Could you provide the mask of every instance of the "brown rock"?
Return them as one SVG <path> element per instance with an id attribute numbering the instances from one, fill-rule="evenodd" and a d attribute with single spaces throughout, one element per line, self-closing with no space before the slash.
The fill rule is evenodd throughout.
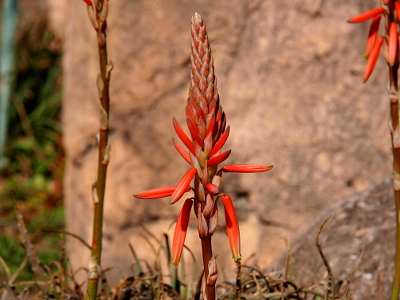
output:
<path id="1" fill-rule="evenodd" d="M 307 226 L 298 232 L 290 244 L 294 269 L 294 282 L 299 285 L 311 285 L 326 277 L 326 270 L 317 250 L 315 238 L 320 226 L 327 217 L 332 216 L 325 226 L 319 239 L 323 251 L 332 269 L 336 282 L 340 280 L 346 282 L 347 277 L 352 271 L 363 249 L 364 253 L 361 262 L 354 275 L 350 288 L 353 300 L 370 299 L 388 299 L 389 297 L 394 269 L 395 227 L 395 209 L 392 180 L 388 179 L 381 181 L 369 189 L 361 193 L 353 195 L 329 206 L 311 220 Z M 271 265 L 270 270 L 281 270 L 286 258 L 286 252 Z M 380 281 L 383 298 L 378 297 L 378 276 L 381 276 Z"/>
<path id="2" fill-rule="evenodd" d="M 174 116 L 183 124 L 189 77 L 189 56 L 190 18 L 196 10 L 206 21 L 214 57 L 221 100 L 232 132 L 225 148 L 233 150 L 227 163 L 259 163 L 274 164 L 276 168 L 265 174 L 225 174 L 222 185 L 223 191 L 230 193 L 237 207 L 242 228 L 243 246 L 242 253 L 245 258 L 257 252 L 252 262 L 266 266 L 285 246 L 280 236 L 290 236 L 322 209 L 343 196 L 362 190 L 380 178 L 390 175 L 389 136 L 387 125 L 388 105 L 385 76 L 378 75 L 385 70 L 380 64 L 367 85 L 362 85 L 363 55 L 368 24 L 351 25 L 344 22 L 350 17 L 378 5 L 376 0 L 338 1 L 206 1 L 110 1 L 108 45 L 110 57 L 114 64 L 111 83 L 111 153 L 106 192 L 105 219 L 104 266 L 119 266 L 126 271 L 131 260 L 127 241 L 137 244 L 141 255 L 148 256 L 149 250 L 139 236 L 138 224 L 143 223 L 160 235 L 177 217 L 181 203 L 169 207 L 166 200 L 147 201 L 133 199 L 132 194 L 146 189 L 177 184 L 187 166 L 172 146 L 171 139 L 174 134 L 171 120 Z M 67 161 L 65 183 L 65 198 L 68 230 L 90 240 L 92 216 L 91 185 L 96 175 L 97 152 L 96 135 L 99 125 L 99 106 L 95 84 L 98 67 L 95 34 L 86 15 L 86 5 L 80 0 L 68 1 L 66 17 L 64 68 L 65 77 L 64 88 L 63 116 Z M 214 238 L 219 255 L 218 260 L 229 268 L 233 267 L 226 237 Z M 73 267 L 86 266 L 89 255 L 77 242 L 70 242 Z M 200 249 L 194 223 L 188 235 L 188 243 L 193 250 Z"/>

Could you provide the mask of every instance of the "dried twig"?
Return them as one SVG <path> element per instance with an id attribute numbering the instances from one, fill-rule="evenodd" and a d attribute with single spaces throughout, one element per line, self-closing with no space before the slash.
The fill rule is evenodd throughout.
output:
<path id="1" fill-rule="evenodd" d="M 323 223 L 320 228 L 316 236 L 316 244 L 320 255 L 327 270 L 328 274 L 328 282 L 327 295 L 327 299 L 335 300 L 335 294 L 336 290 L 335 281 L 331 267 L 322 250 L 322 248 L 319 242 L 319 237 L 321 232 L 325 225 L 331 217 L 331 214 Z"/>

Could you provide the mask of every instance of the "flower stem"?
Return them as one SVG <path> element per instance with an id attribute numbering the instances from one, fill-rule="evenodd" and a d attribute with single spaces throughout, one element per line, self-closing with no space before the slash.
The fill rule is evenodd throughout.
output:
<path id="1" fill-rule="evenodd" d="M 97 0 L 93 7 L 89 7 L 89 15 L 92 14 L 92 21 L 95 18 L 94 26 L 96 30 L 97 34 L 99 53 L 99 62 L 100 72 L 97 81 L 100 103 L 100 123 L 98 152 L 98 162 L 97 179 L 93 187 L 94 217 L 93 221 L 92 248 L 89 267 L 87 292 L 85 300 L 92 300 L 96 299 L 97 293 L 98 282 L 102 272 L 100 267 L 101 263 L 102 240 L 103 232 L 104 197 L 105 191 L 107 168 L 109 162 L 110 148 L 108 143 L 109 125 L 109 112 L 110 104 L 109 91 L 110 73 L 112 68 L 112 64 L 108 59 L 106 43 L 106 21 L 108 6 L 108 0 Z"/>
<path id="2" fill-rule="evenodd" d="M 396 208 L 396 243 L 395 266 L 391 296 L 390 300 L 398 300 L 400 283 L 400 147 L 398 142 L 396 140 L 400 137 L 398 136 L 399 130 L 399 118 L 398 95 L 398 61 L 394 66 L 389 68 L 390 72 L 390 103 L 391 125 L 392 148 L 393 154 L 393 163 L 394 185 L 394 189 Z"/>
<path id="3" fill-rule="evenodd" d="M 205 293 L 207 300 L 212 300 L 216 299 L 215 292 L 215 285 L 216 284 L 212 285 L 207 284 L 207 280 L 209 273 L 209 263 L 212 257 L 212 252 L 211 235 L 207 235 L 207 237 L 206 237 L 201 240 L 202 246 L 203 265 L 204 269 L 205 289 Z"/>

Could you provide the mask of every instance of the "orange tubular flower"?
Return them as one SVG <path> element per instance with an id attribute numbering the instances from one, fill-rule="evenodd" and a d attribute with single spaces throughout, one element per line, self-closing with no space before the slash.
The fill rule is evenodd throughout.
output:
<path id="1" fill-rule="evenodd" d="M 219 190 L 217 186 L 212 183 L 207 183 L 205 186 L 205 187 L 211 194 L 215 195 L 219 193 Z"/>
<path id="2" fill-rule="evenodd" d="M 394 4 L 394 5 L 397 15 L 398 20 L 400 21 L 400 3 L 399 1 L 395 1 Z"/>
<path id="3" fill-rule="evenodd" d="M 396 58 L 398 46 L 398 34 L 397 23 L 395 22 L 391 22 L 389 27 L 388 46 L 388 62 L 391 67 L 394 65 Z"/>
<path id="4" fill-rule="evenodd" d="M 209 167 L 217 165 L 226 160 L 229 156 L 231 152 L 231 150 L 227 150 L 229 151 L 226 151 L 209 159 L 207 162 L 207 164 Z"/>
<path id="5" fill-rule="evenodd" d="M 221 197 L 225 212 L 226 226 L 229 242 L 231 249 L 234 261 L 241 259 L 240 248 L 240 236 L 239 225 L 237 217 L 236 212 L 231 199 L 229 195 L 222 195 Z"/>
<path id="6" fill-rule="evenodd" d="M 350 23 L 358 23 L 366 21 L 378 15 L 382 14 L 385 10 L 384 8 L 377 8 L 363 13 L 348 20 L 347 22 Z"/>
<path id="7" fill-rule="evenodd" d="M 173 120 L 173 124 L 175 131 L 181 140 L 190 151 L 194 154 L 195 152 L 195 148 L 193 144 L 192 144 L 190 140 L 174 117 Z"/>
<path id="8" fill-rule="evenodd" d="M 191 199 L 187 199 L 184 204 L 181 211 L 176 223 L 173 240 L 172 247 L 172 263 L 174 266 L 178 266 L 181 256 L 184 245 L 190 216 L 190 212 L 193 203 Z"/>
<path id="9" fill-rule="evenodd" d="M 384 39 L 383 37 L 380 37 L 376 42 L 371 51 L 364 73 L 364 80 L 363 78 L 364 83 L 368 80 L 373 71 L 380 53 L 380 50 L 382 46 Z"/>
<path id="10" fill-rule="evenodd" d="M 181 156 L 190 164 L 190 158 L 189 153 L 185 150 L 176 142 L 174 138 L 172 138 L 173 143 L 176 149 Z"/>
<path id="11" fill-rule="evenodd" d="M 187 187 L 190 183 L 197 172 L 197 169 L 195 168 L 190 168 L 181 179 L 176 187 L 176 188 L 171 196 L 170 204 L 173 204 L 179 200 L 186 191 Z"/>
<path id="12" fill-rule="evenodd" d="M 263 165 L 245 164 L 238 164 L 234 165 L 226 165 L 222 167 L 222 171 L 227 172 L 247 173 L 265 172 L 271 170 L 273 167 L 273 165 Z"/>
<path id="13" fill-rule="evenodd" d="M 377 15 L 379 16 L 374 17 L 370 27 L 370 31 L 369 32 L 367 41 L 366 52 L 364 56 L 366 58 L 368 58 L 371 51 L 377 39 L 380 21 L 381 19 L 381 15 Z"/>
<path id="14" fill-rule="evenodd" d="M 168 187 L 158 188 L 145 191 L 138 194 L 134 195 L 135 198 L 142 199 L 156 199 L 166 197 L 168 197 L 172 195 L 177 187 L 178 186 L 170 186 Z M 186 193 L 190 190 L 190 186 L 188 185 L 185 190 Z"/>

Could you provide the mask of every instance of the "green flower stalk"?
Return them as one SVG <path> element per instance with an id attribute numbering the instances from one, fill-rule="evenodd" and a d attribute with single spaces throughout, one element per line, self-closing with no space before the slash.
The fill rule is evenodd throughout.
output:
<path id="1" fill-rule="evenodd" d="M 87 4 L 88 14 L 90 21 L 97 34 L 97 38 L 99 54 L 99 65 L 100 71 L 97 80 L 97 85 L 100 103 L 100 124 L 99 133 L 97 178 L 92 187 L 94 212 L 91 254 L 88 273 L 88 284 L 85 300 L 94 300 L 97 296 L 98 282 L 100 277 L 104 275 L 101 269 L 101 258 L 103 230 L 104 198 L 108 163 L 110 159 L 110 146 L 108 142 L 109 124 L 109 113 L 110 105 L 109 88 L 111 73 L 113 67 L 112 62 L 108 59 L 106 39 L 107 31 L 107 24 L 106 20 L 108 12 L 108 0 L 82 0 Z"/>
<path id="2" fill-rule="evenodd" d="M 191 70 L 189 94 L 186 107 L 186 122 L 190 135 L 190 139 L 177 121 L 173 118 L 173 126 L 178 136 L 187 149 L 183 148 L 174 138 L 173 144 L 178 152 L 190 166 L 188 170 L 176 186 L 150 190 L 134 195 L 136 198 L 149 199 L 171 196 L 170 204 L 177 203 L 186 191 L 193 189 L 194 196 L 186 200 L 179 216 L 175 229 L 172 250 L 173 263 L 176 267 L 179 263 L 185 240 L 189 219 L 190 211 L 192 207 L 197 220 L 198 233 L 201 240 L 204 272 L 205 286 L 203 293 L 205 299 L 215 299 L 215 286 L 217 278 L 217 272 L 216 256 L 213 255 L 211 239 L 218 225 L 218 211 L 217 202 L 221 198 L 225 210 L 227 233 L 234 261 L 240 260 L 240 233 L 236 213 L 231 198 L 227 195 L 218 193 L 220 186 L 223 172 L 241 172 L 245 173 L 264 172 L 271 169 L 273 165 L 227 165 L 221 168 L 217 166 L 229 157 L 231 150 L 221 151 L 230 133 L 230 127 L 226 125 L 226 116 L 220 104 L 216 78 L 214 71 L 214 62 L 205 24 L 200 15 L 195 13 L 191 21 Z"/>

